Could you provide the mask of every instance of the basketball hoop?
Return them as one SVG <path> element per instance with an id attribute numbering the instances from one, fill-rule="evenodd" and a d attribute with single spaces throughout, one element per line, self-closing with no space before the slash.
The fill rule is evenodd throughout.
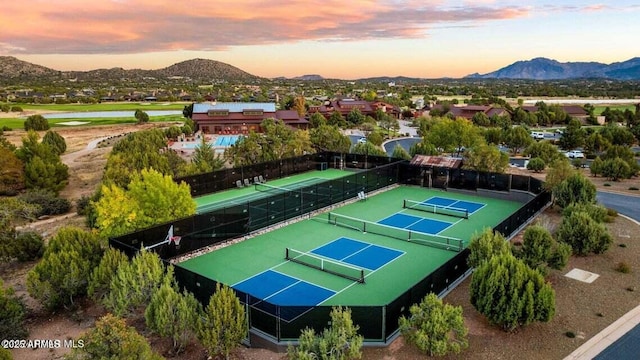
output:
<path id="1" fill-rule="evenodd" d="M 171 236 L 170 242 L 172 242 L 177 246 L 179 246 L 181 238 L 181 236 L 173 236 L 172 238 Z"/>

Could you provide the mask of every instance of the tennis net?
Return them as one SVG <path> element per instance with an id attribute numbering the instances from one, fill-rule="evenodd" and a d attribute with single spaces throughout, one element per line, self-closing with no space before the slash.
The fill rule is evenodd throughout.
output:
<path id="1" fill-rule="evenodd" d="M 271 185 L 257 183 L 254 185 L 256 191 L 265 192 L 275 194 L 282 194 L 289 193 L 297 190 L 295 189 L 287 188 L 283 187 L 279 187 Z"/>
<path id="2" fill-rule="evenodd" d="M 328 215 L 328 223 L 334 225 L 340 226 L 363 232 L 368 232 L 396 239 L 403 240 L 422 245 L 434 247 L 447 250 L 459 252 L 463 250 L 464 246 L 463 240 L 456 238 L 425 233 L 394 227 L 356 218 L 329 212 Z"/>
<path id="3" fill-rule="evenodd" d="M 310 253 L 304 252 L 289 248 L 286 248 L 286 254 L 285 258 L 290 261 L 294 262 L 314 268 L 328 273 L 346 278 L 363 284 L 365 281 L 364 269 L 358 268 L 345 263 L 324 258 Z"/>
<path id="4" fill-rule="evenodd" d="M 436 214 L 440 214 L 462 218 L 469 219 L 469 214 L 467 209 L 439 205 L 435 204 L 431 204 L 405 199 L 403 202 L 403 208 L 427 212 Z"/>

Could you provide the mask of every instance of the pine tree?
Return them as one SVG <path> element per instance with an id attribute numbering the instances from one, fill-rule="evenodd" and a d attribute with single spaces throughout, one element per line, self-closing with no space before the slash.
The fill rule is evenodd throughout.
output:
<path id="1" fill-rule="evenodd" d="M 316 359 L 339 360 L 356 359 L 361 358 L 362 354 L 361 348 L 363 344 L 363 337 L 357 334 L 359 327 L 353 323 L 351 316 L 351 309 L 339 307 L 334 307 L 330 313 L 331 321 L 331 327 L 325 328 L 321 334 L 316 334 L 313 329 L 307 328 L 303 330 L 299 339 L 299 346 L 296 347 L 290 346 L 287 351 L 289 359 L 296 360 L 307 360 Z"/>
<path id="2" fill-rule="evenodd" d="M 197 330 L 198 323 L 202 312 L 202 308 L 200 304 L 191 293 L 185 292 L 181 294 L 176 289 L 175 283 L 169 279 L 165 279 L 164 283 L 153 295 L 145 312 L 145 318 L 147 327 L 162 336 L 173 338 L 173 349 L 176 354 L 182 352 L 183 350 Z"/>
<path id="3" fill-rule="evenodd" d="M 75 297 L 86 295 L 89 277 L 94 268 L 99 264 L 102 253 L 102 240 L 96 235 L 71 226 L 59 230 L 57 234 L 51 239 L 42 259 L 27 275 L 27 288 L 31 296 L 39 300 L 46 308 L 53 310 L 62 306 L 73 306 Z"/>
<path id="4" fill-rule="evenodd" d="M 109 292 L 104 298 L 103 303 L 108 309 L 118 316 L 122 316 L 134 313 L 135 310 L 147 304 L 153 295 L 161 285 L 165 276 L 164 266 L 159 256 L 155 253 L 142 249 L 132 260 L 131 262 L 120 266 L 111 281 L 109 287 Z M 167 270 L 166 276 L 173 278 L 173 266 Z"/>
<path id="5" fill-rule="evenodd" d="M 469 330 L 465 327 L 461 306 L 453 306 L 448 304 L 444 304 L 435 294 L 431 293 L 424 297 L 420 304 L 413 304 L 410 309 L 410 317 L 406 319 L 403 315 L 399 320 L 400 330 L 406 341 L 418 347 L 418 349 L 430 356 L 443 356 L 449 354 L 458 354 L 469 346 L 467 336 Z"/>
<path id="6" fill-rule="evenodd" d="M 539 272 L 530 268 L 511 254 L 496 255 L 478 266 L 473 274 L 470 289 L 470 300 L 472 305 L 492 323 L 497 325 L 506 331 L 512 331 L 521 326 L 526 326 L 534 321 L 549 322 L 555 314 L 555 292 Z"/>
<path id="7" fill-rule="evenodd" d="M 208 305 L 204 310 L 204 316 L 200 324 L 198 335 L 201 343 L 208 351 L 210 356 L 224 356 L 227 360 L 231 351 L 238 346 L 240 342 L 247 334 L 247 327 L 245 311 L 232 289 L 219 283 L 216 285 L 216 291 L 211 297 Z"/>
<path id="8" fill-rule="evenodd" d="M 88 295 L 96 301 L 101 301 L 107 293 L 109 289 L 111 280 L 121 266 L 125 266 L 128 265 L 128 259 L 126 255 L 117 249 L 113 248 L 109 248 L 104 254 L 100 261 L 99 265 L 94 269 L 89 279 L 88 288 Z"/>
<path id="9" fill-rule="evenodd" d="M 82 336 L 78 343 L 82 342 L 82 346 L 74 349 L 68 357 L 71 360 L 96 359 L 119 359 L 142 360 L 159 360 L 163 358 L 152 351 L 150 346 L 146 339 L 137 332 L 135 328 L 127 326 L 124 320 L 110 314 L 107 314 L 98 320 L 95 327 Z"/>
<path id="10" fill-rule="evenodd" d="M 496 232 L 489 228 L 485 228 L 482 233 L 472 235 L 469 246 L 470 254 L 467 260 L 470 267 L 477 267 L 488 260 L 497 255 L 511 254 L 511 248 L 509 242 L 500 233 Z"/>

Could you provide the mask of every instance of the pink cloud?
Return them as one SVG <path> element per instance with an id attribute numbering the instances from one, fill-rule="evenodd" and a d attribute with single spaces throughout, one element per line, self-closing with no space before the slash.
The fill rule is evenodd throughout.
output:
<path id="1" fill-rule="evenodd" d="M 243 1 L 231 0 L 208 1 L 198 0 L 182 3 L 165 0 L 150 0 L 130 1 L 126 0 L 96 1 L 64 0 L 50 1 L 26 0 L 4 4 L 0 19 L 0 42 L 2 50 L 9 53 L 38 54 L 70 54 L 131 53 L 173 50 L 220 50 L 235 46 L 293 42 L 306 40 L 329 41 L 352 41 L 385 38 L 413 38 L 426 37 L 432 25 L 458 27 L 489 21 L 512 19 L 527 16 L 530 10 L 526 7 L 502 6 L 487 1 L 462 7 L 448 7 L 446 1 L 427 2 L 414 0 L 398 2 L 359 0 L 286 0 L 264 6 L 264 1 L 254 0 Z"/>

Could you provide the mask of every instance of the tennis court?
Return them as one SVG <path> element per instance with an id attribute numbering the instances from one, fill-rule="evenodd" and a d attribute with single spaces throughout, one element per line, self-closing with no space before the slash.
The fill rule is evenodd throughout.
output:
<path id="1" fill-rule="evenodd" d="M 249 202 L 262 199 L 270 196 L 274 194 L 281 194 L 289 191 L 293 191 L 329 180 L 338 178 L 352 174 L 352 172 L 330 169 L 322 171 L 314 171 L 296 175 L 263 183 L 256 183 L 243 187 L 206 195 L 195 198 L 197 207 L 196 213 L 201 214 L 219 209 L 231 205 L 243 205 Z"/>
<path id="2" fill-rule="evenodd" d="M 181 262 L 180 266 L 225 284 L 270 304 L 300 306 L 333 305 L 363 306 L 388 304 L 456 255 L 457 239 L 464 248 L 472 234 L 486 227 L 493 227 L 517 210 L 522 204 L 518 202 L 487 198 L 416 187 L 402 186 L 333 210 L 330 214 L 325 213 L 260 235 L 230 246 Z M 405 207 L 405 199 L 437 208 L 446 207 L 466 210 L 471 216 L 465 218 L 455 214 L 446 214 Z M 288 320 L 300 315 L 293 313 L 281 318 Z M 288 179 L 294 190 L 299 180 Z"/>

